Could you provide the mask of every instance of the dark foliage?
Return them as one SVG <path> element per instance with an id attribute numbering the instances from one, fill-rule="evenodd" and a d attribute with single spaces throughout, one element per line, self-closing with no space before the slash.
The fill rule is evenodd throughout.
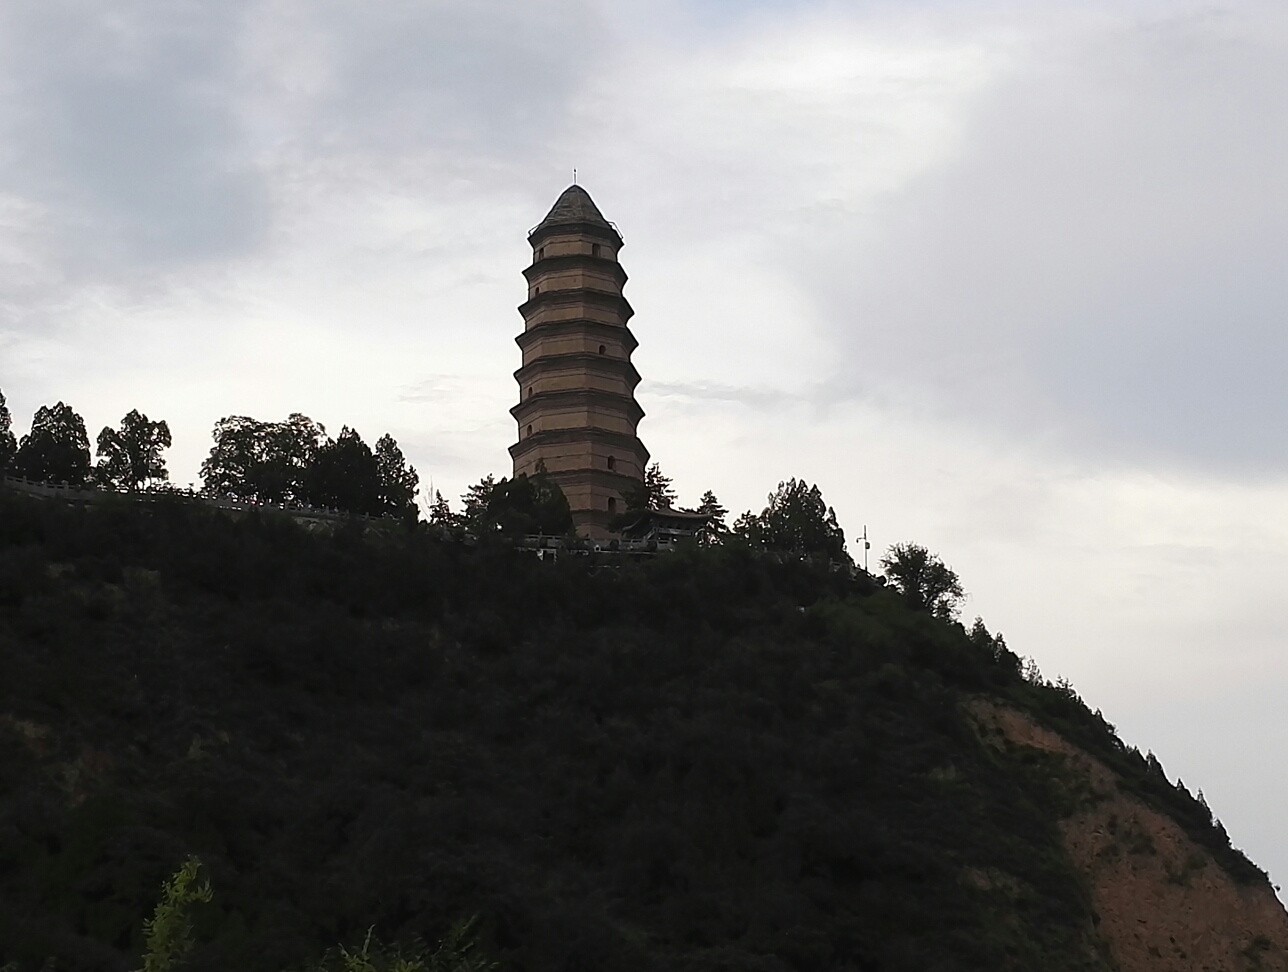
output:
<path id="1" fill-rule="evenodd" d="M 672 479 L 663 473 L 658 463 L 654 462 L 645 469 L 644 479 L 628 488 L 623 497 L 626 513 L 671 508 L 676 500 L 676 495 L 672 486 Z"/>
<path id="2" fill-rule="evenodd" d="M 570 533 L 573 525 L 569 505 L 561 489 L 555 481 L 547 475 L 540 473 L 531 477 L 521 474 L 513 479 L 502 479 L 490 490 L 479 528 L 485 532 L 498 531 L 507 537 L 540 534 L 559 536 Z"/>
<path id="3" fill-rule="evenodd" d="M 97 455 L 101 458 L 95 469 L 94 478 L 100 484 L 133 490 L 151 481 L 164 481 L 169 478 L 161 452 L 172 445 L 171 433 L 165 420 L 153 422 L 137 410 L 132 410 L 122 419 L 119 431 L 104 426 L 97 439 Z"/>
<path id="4" fill-rule="evenodd" d="M 931 553 L 923 546 L 912 543 L 900 543 L 892 546 L 880 562 L 884 572 L 913 610 L 926 610 L 939 617 L 955 618 L 965 594 L 958 575 L 945 564 L 939 556 Z"/>
<path id="5" fill-rule="evenodd" d="M 17 449 L 17 444 L 11 428 L 11 415 L 2 391 L 0 391 L 0 473 L 5 470 Z"/>
<path id="6" fill-rule="evenodd" d="M 462 497 L 463 511 L 459 518 L 461 523 L 477 531 L 482 531 L 485 522 L 487 511 L 493 493 L 497 485 L 493 474 L 488 474 L 477 483 L 468 487 L 466 492 Z M 445 504 L 440 510 L 440 516 L 451 517 L 450 510 Z"/>
<path id="7" fill-rule="evenodd" d="M 729 530 L 726 520 L 728 510 L 720 502 L 712 490 L 707 490 L 703 495 L 696 511 L 705 515 L 709 518 L 698 530 L 696 539 L 700 545 L 707 546 L 722 542 Z"/>
<path id="8" fill-rule="evenodd" d="M 357 432 L 345 426 L 335 440 L 327 440 L 318 449 L 306 472 L 305 485 L 305 498 L 312 505 L 346 510 L 356 514 L 381 515 L 384 505 L 382 495 L 379 466 L 375 456 Z"/>
<path id="9" fill-rule="evenodd" d="M 419 477 L 415 469 L 408 464 L 401 450 L 392 436 L 386 433 L 377 442 L 374 453 L 376 461 L 380 495 L 380 511 L 382 515 L 396 516 L 411 521 L 417 518 L 415 498 L 418 489 Z"/>
<path id="10" fill-rule="evenodd" d="M 327 437 L 324 426 L 297 412 L 281 423 L 263 422 L 244 416 L 229 416 L 217 422 L 212 434 L 215 444 L 201 468 L 204 492 L 268 503 L 292 502 L 343 510 L 357 515 L 392 516 L 414 521 L 416 517 L 415 496 L 418 484 L 417 471 L 408 465 L 395 440 L 387 434 L 378 439 L 374 452 L 354 429 L 345 426 L 336 440 Z"/>
<path id="11" fill-rule="evenodd" d="M 262 422 L 246 416 L 229 416 L 218 421 L 212 433 L 215 444 L 201 468 L 203 488 L 208 493 L 231 495 L 244 499 L 270 503 L 306 500 L 308 471 L 326 438 L 325 428 L 304 415 L 295 412 L 281 423 Z"/>
<path id="12" fill-rule="evenodd" d="M 89 442 L 83 418 L 69 406 L 60 401 L 54 406 L 41 406 L 35 414 L 29 434 L 22 437 L 13 460 L 11 472 L 29 479 L 74 485 L 84 485 L 90 474 Z"/>
<path id="13" fill-rule="evenodd" d="M 466 548 L 420 532 L 310 536 L 279 515 L 235 519 L 183 503 L 104 502 L 85 509 L 0 494 L 0 961 L 33 972 L 52 954 L 65 972 L 123 972 L 139 960 L 141 925 L 161 880 L 189 854 L 200 855 L 218 894 L 198 917 L 191 969 L 275 972 L 375 928 L 382 939 L 435 941 L 458 917 L 478 913 L 483 947 L 511 970 L 1045 970 L 1102 969 L 1088 897 L 1060 851 L 1058 821 L 1068 798 L 1051 780 L 1059 764 L 1035 764 L 979 744 L 959 702 L 980 692 L 1006 697 L 1117 768 L 1144 797 L 1167 810 L 1242 880 L 1262 881 L 1197 801 L 1119 739 L 1067 689 L 1027 682 L 1001 639 L 908 609 L 902 597 L 815 561 L 755 555 L 745 544 L 693 549 L 632 567 L 577 559 L 542 563 L 493 541 Z M 1009 879 L 987 891 L 962 878 L 972 869 L 1002 871 Z"/>
<path id="14" fill-rule="evenodd" d="M 827 506 L 817 485 L 793 478 L 780 484 L 767 498 L 767 505 L 759 515 L 747 512 L 734 523 L 734 531 L 755 546 L 806 556 L 822 556 L 835 561 L 848 561 L 843 530 L 839 525 L 834 510 Z"/>

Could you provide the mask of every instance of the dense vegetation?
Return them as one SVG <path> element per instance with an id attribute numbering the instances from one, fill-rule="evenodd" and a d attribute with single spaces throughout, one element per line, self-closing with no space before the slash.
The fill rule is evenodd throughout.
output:
<path id="1" fill-rule="evenodd" d="M 281 422 L 266 422 L 243 416 L 228 416 L 215 423 L 212 450 L 201 466 L 202 492 L 208 495 L 227 495 L 254 502 L 299 504 L 336 509 L 359 515 L 417 519 L 416 496 L 419 478 L 390 434 L 383 435 L 372 449 L 347 425 L 335 439 L 328 436 L 324 426 L 297 412 Z M 167 422 L 151 420 L 136 409 L 123 416 L 119 429 L 104 426 L 96 440 L 97 465 L 91 465 L 90 444 L 83 417 L 64 402 L 37 408 L 28 434 L 17 440 L 11 430 L 11 416 L 0 390 L 0 471 L 34 481 L 132 491 L 165 483 L 170 478 L 162 452 L 173 444 Z"/>
<path id="2" fill-rule="evenodd" d="M 1125 747 L 1070 689 L 1027 677 L 999 637 L 963 627 L 835 563 L 760 552 L 737 539 L 632 565 L 578 558 L 541 563 L 498 542 L 458 545 L 425 528 L 309 535 L 280 514 L 234 518 L 180 501 L 140 505 L 112 496 L 87 508 L 0 494 L 0 960 L 34 972 L 51 955 L 68 972 L 136 969 L 157 888 L 190 853 L 200 857 L 216 894 L 196 909 L 192 970 L 275 971 L 312 964 L 336 942 L 361 943 L 369 927 L 388 942 L 436 941 L 459 920 L 477 914 L 481 950 L 514 972 L 558 970 L 1105 969 L 1087 894 L 1059 848 L 1058 821 L 1080 796 L 1061 783 L 1059 760 L 1003 754 L 980 743 L 960 703 L 976 693 L 1008 699 L 1113 765 L 1141 795 L 1170 812 L 1241 881 L 1264 881 L 1194 797 L 1168 782 L 1157 762 Z"/>

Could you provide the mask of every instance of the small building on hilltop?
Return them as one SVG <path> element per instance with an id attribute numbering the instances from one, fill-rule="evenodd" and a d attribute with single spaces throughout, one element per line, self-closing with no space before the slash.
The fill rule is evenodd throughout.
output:
<path id="1" fill-rule="evenodd" d="M 518 426 L 518 441 L 510 448 L 515 476 L 546 472 L 558 483 L 568 501 L 578 534 L 595 539 L 611 537 L 610 522 L 625 509 L 625 497 L 642 482 L 650 455 L 635 432 L 644 413 L 633 396 L 640 377 L 630 360 L 637 343 L 627 324 L 634 312 L 622 293 L 627 277 L 617 258 L 624 241 L 615 226 L 605 219 L 587 192 L 575 183 L 563 192 L 545 218 L 527 236 L 534 256 L 526 271 L 528 299 L 518 308 L 524 319 L 524 332 L 515 338 L 522 352 L 522 365 L 515 373 L 521 400 L 510 410 Z"/>
<path id="2" fill-rule="evenodd" d="M 710 514 L 689 510 L 679 510 L 666 507 L 658 509 L 651 509 L 636 511 L 626 517 L 621 524 L 620 533 L 623 541 L 650 544 L 656 549 L 672 549 L 683 541 L 697 536 L 711 521 Z"/>

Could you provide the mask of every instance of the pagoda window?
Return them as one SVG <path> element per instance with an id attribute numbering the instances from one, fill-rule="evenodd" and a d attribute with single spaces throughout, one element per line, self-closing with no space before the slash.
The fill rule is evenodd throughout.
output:
<path id="1" fill-rule="evenodd" d="M 615 470 L 616 462 L 614 456 L 609 456 L 607 459 L 607 468 L 610 470 Z"/>
<path id="2" fill-rule="evenodd" d="M 531 436 L 533 433 L 533 427 L 530 423 L 527 427 L 527 436 Z"/>
<path id="3" fill-rule="evenodd" d="M 598 353 L 602 355 L 606 353 L 606 346 L 601 344 L 598 348 Z"/>
<path id="4" fill-rule="evenodd" d="M 608 511 L 611 513 L 616 511 L 616 504 L 617 502 L 615 497 L 609 497 L 607 502 L 608 506 Z"/>
<path id="5" fill-rule="evenodd" d="M 601 257 L 601 246 L 597 243 L 592 243 L 592 251 L 591 253 L 592 257 Z"/>

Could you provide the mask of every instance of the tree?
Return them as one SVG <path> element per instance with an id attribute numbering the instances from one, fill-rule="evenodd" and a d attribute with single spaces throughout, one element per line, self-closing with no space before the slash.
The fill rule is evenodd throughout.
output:
<path id="1" fill-rule="evenodd" d="M 462 523 L 476 530 L 482 529 L 491 496 L 497 485 L 492 474 L 488 474 L 477 483 L 467 488 L 467 492 L 462 495 L 463 511 L 460 518 Z"/>
<path id="2" fill-rule="evenodd" d="M 672 479 L 663 474 L 658 463 L 654 462 L 646 469 L 644 479 L 627 489 L 623 498 L 628 511 L 668 509 L 675 503 L 676 495 L 672 487 Z"/>
<path id="3" fill-rule="evenodd" d="M 719 501 L 712 490 L 707 490 L 702 497 L 697 512 L 705 515 L 709 518 L 699 530 L 697 536 L 699 544 L 707 546 L 719 543 L 722 537 L 729 532 L 728 527 L 725 521 L 728 511 Z"/>
<path id="4" fill-rule="evenodd" d="M 458 521 L 457 516 L 452 511 L 449 503 L 443 496 L 440 491 L 434 490 L 434 500 L 429 510 L 429 523 L 444 527 L 451 527 L 456 525 Z"/>
<path id="5" fill-rule="evenodd" d="M 319 447 L 307 472 L 304 495 L 311 505 L 330 507 L 361 515 L 380 515 L 383 511 L 378 461 L 356 430 L 345 425 L 336 440 L 329 439 Z"/>
<path id="6" fill-rule="evenodd" d="M 256 479 L 264 448 L 265 424 L 247 416 L 228 416 L 216 421 L 212 434 L 215 443 L 208 457 L 203 461 L 200 472 L 205 492 L 230 495 L 248 499 L 256 498 Z"/>
<path id="7" fill-rule="evenodd" d="M 144 921 L 145 943 L 142 972 L 170 972 L 180 966 L 194 945 L 190 910 L 193 904 L 210 902 L 214 898 L 209 883 L 196 884 L 200 861 L 195 857 L 189 857 L 176 873 L 162 885 L 162 898 L 155 910 L 153 917 Z"/>
<path id="8" fill-rule="evenodd" d="M 538 474 L 531 477 L 521 474 L 513 479 L 503 479 L 495 485 L 489 496 L 483 528 L 512 536 L 535 534 L 561 535 L 571 532 L 573 526 L 569 505 L 561 489 L 555 481 L 546 474 Z"/>
<path id="9" fill-rule="evenodd" d="M 404 456 L 393 437 L 387 433 L 376 442 L 375 457 L 377 465 L 382 513 L 414 520 L 417 515 L 415 496 L 418 490 L 419 477 L 414 467 L 407 464 Z"/>
<path id="10" fill-rule="evenodd" d="M 13 471 L 18 475 L 35 480 L 81 485 L 86 482 L 90 471 L 90 455 L 88 438 L 83 418 L 69 406 L 60 401 L 54 407 L 42 406 L 35 413 L 30 433 L 22 438 L 13 461 Z"/>
<path id="11" fill-rule="evenodd" d="M 734 531 L 753 543 L 771 549 L 791 552 L 802 556 L 825 555 L 829 560 L 842 561 L 848 560 L 843 529 L 838 524 L 834 510 L 827 506 L 818 487 L 794 478 L 781 483 L 768 497 L 768 506 L 758 515 L 747 512 L 735 522 Z"/>
<path id="12" fill-rule="evenodd" d="M 939 617 L 954 618 L 965 595 L 959 577 L 936 555 L 930 553 L 925 547 L 912 543 L 902 543 L 891 546 L 880 562 L 885 574 L 914 610 L 926 610 Z"/>
<path id="13" fill-rule="evenodd" d="M 325 427 L 300 413 L 293 413 L 283 422 L 270 424 L 266 427 L 265 450 L 262 459 L 260 480 L 262 492 L 261 498 L 270 502 L 300 501 L 304 498 L 307 475 L 321 446 L 327 441 Z"/>
<path id="14" fill-rule="evenodd" d="M 303 499 L 306 493 L 305 480 L 320 447 L 326 440 L 325 427 L 302 414 L 293 413 L 282 423 L 265 423 L 246 416 L 229 416 L 217 421 L 212 434 L 215 444 L 201 468 L 203 488 L 207 492 L 233 495 L 244 499 L 275 503 Z"/>
<path id="15" fill-rule="evenodd" d="M 97 438 L 97 455 L 101 458 L 95 470 L 95 479 L 102 484 L 134 490 L 149 481 L 169 479 L 161 452 L 172 445 L 171 433 L 165 420 L 154 422 L 137 410 L 132 410 L 122 419 L 119 431 L 105 426 Z"/>
<path id="16" fill-rule="evenodd" d="M 11 416 L 2 391 L 0 391 L 0 472 L 5 469 L 14 455 L 17 449 L 16 441 L 11 429 Z"/>

